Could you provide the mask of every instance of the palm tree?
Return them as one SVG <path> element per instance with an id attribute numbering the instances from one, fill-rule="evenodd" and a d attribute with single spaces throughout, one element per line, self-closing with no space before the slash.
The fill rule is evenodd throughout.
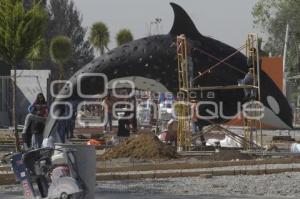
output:
<path id="1" fill-rule="evenodd" d="M 48 54 L 47 53 L 47 45 L 44 39 L 42 39 L 34 45 L 31 52 L 28 54 L 27 59 L 27 60 L 31 61 L 31 70 L 37 69 L 36 68 L 36 63 L 40 62 L 45 58 L 46 58 Z"/>
<path id="2" fill-rule="evenodd" d="M 105 49 L 109 50 L 108 49 L 108 46 L 107 48 L 110 39 L 108 38 L 110 37 L 108 29 L 106 25 L 102 22 L 98 22 L 93 24 L 91 30 L 89 40 L 94 47 L 99 51 L 100 55 L 102 55 L 105 53 Z"/>
<path id="3" fill-rule="evenodd" d="M 125 43 L 129 42 L 133 40 L 133 36 L 130 30 L 128 29 L 122 29 L 117 33 L 116 37 L 116 41 L 118 45 L 119 46 Z"/>
<path id="4" fill-rule="evenodd" d="M 40 7 L 39 3 L 33 5 L 30 9 L 26 10 L 24 9 L 22 0 L 0 0 L 0 53 L 1 59 L 11 66 L 14 72 L 13 79 L 13 111 L 12 116 L 14 129 L 16 149 L 18 151 L 20 150 L 19 139 L 17 128 L 16 113 L 16 68 L 27 56 L 31 52 L 34 45 L 41 40 L 46 26 L 47 20 L 47 16 L 44 10 Z"/>
<path id="5" fill-rule="evenodd" d="M 72 53 L 72 44 L 71 39 L 65 36 L 56 36 L 58 37 L 54 37 L 51 41 L 50 48 L 50 53 L 51 59 L 54 63 L 58 64 L 60 73 L 59 74 L 59 78 L 61 81 L 64 77 L 64 63 L 68 61 L 71 57 Z"/>

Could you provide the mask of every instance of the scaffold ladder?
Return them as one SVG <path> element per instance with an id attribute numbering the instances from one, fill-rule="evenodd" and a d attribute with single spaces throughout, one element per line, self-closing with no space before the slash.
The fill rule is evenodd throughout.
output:
<path id="1" fill-rule="evenodd" d="M 177 52 L 178 68 L 179 86 L 180 90 L 181 89 L 187 90 L 189 87 L 188 67 L 188 55 L 187 42 L 185 36 L 181 35 L 177 37 Z"/>
<path id="2" fill-rule="evenodd" d="M 248 60 L 252 62 L 253 70 L 253 88 L 251 89 L 256 89 L 256 98 L 255 100 L 260 102 L 261 97 L 260 96 L 260 58 L 258 46 L 258 38 L 257 34 L 253 33 L 249 33 L 247 37 L 246 44 L 246 55 Z M 261 127 L 262 129 L 261 119 L 252 119 L 244 118 L 244 135 L 246 139 L 248 142 L 244 144 L 244 149 L 253 149 L 254 143 L 254 134 L 255 136 L 256 144 L 260 143 L 259 142 L 257 127 L 258 128 L 260 129 L 260 142 L 261 146 L 263 145 L 262 132 Z M 250 104 L 251 108 L 252 108 L 258 111 L 257 112 L 253 114 L 258 115 L 259 115 L 259 107 L 256 107 L 256 104 L 251 99 Z"/>
<path id="3" fill-rule="evenodd" d="M 178 121 L 177 136 L 177 147 L 178 151 L 185 151 L 190 150 L 191 143 L 192 137 L 190 127 L 190 120 L 188 116 L 190 115 L 190 110 L 189 103 L 185 103 L 189 101 L 189 96 L 188 92 L 189 88 L 189 84 L 188 63 L 188 47 L 186 37 L 183 35 L 181 35 L 177 37 L 177 49 L 178 71 L 178 75 L 179 91 L 183 94 L 176 105 L 176 109 Z"/>

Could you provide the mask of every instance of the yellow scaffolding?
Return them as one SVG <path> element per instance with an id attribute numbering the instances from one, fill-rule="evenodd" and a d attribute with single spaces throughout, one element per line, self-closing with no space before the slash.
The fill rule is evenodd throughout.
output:
<path id="1" fill-rule="evenodd" d="M 253 71 L 253 88 L 251 89 L 255 89 L 257 94 L 255 97 L 255 100 L 260 102 L 261 98 L 260 87 L 260 58 L 258 46 L 258 38 L 257 34 L 253 33 L 249 33 L 247 37 L 246 44 L 246 54 L 248 61 L 252 61 Z M 261 148 L 263 146 L 262 129 L 261 117 L 256 117 L 260 119 L 251 119 L 244 117 L 243 121 L 244 125 L 244 135 L 248 142 L 244 145 L 244 149 L 253 149 L 254 145 L 254 135 L 255 137 L 256 143 L 257 145 L 260 141 Z M 257 116 L 261 114 L 260 111 L 260 107 L 258 107 L 256 103 L 254 103 L 252 99 L 250 102 L 250 108 L 257 110 L 252 116 Z M 259 142 L 259 137 L 257 129 L 258 127 L 260 130 L 260 140 Z"/>
<path id="2" fill-rule="evenodd" d="M 177 52 L 178 68 L 179 86 L 180 89 L 188 89 L 189 87 L 188 62 L 188 47 L 186 39 L 184 35 L 181 35 L 177 37 Z"/>
<path id="3" fill-rule="evenodd" d="M 191 145 L 192 140 L 192 136 L 190 128 L 190 118 L 188 121 L 186 117 L 190 112 L 190 107 L 185 103 L 189 101 L 189 92 L 195 91 L 216 90 L 245 89 L 253 89 L 257 90 L 256 100 L 260 102 L 260 68 L 258 42 L 258 38 L 257 34 L 249 33 L 246 42 L 247 43 L 242 46 L 235 52 L 222 60 L 212 57 L 218 60 L 219 62 L 208 69 L 208 71 L 212 70 L 218 66 L 223 63 L 237 70 L 240 70 L 225 62 L 230 58 L 245 48 L 246 50 L 246 54 L 248 59 L 252 57 L 252 63 L 254 67 L 253 74 L 253 85 L 233 85 L 221 86 L 193 87 L 189 84 L 193 81 L 201 77 L 207 73 L 207 71 L 203 72 L 191 80 L 189 77 L 189 73 L 188 68 L 189 67 L 188 54 L 189 51 L 187 41 L 184 35 L 177 36 L 177 51 L 178 69 L 178 73 L 179 91 L 183 94 L 181 99 L 179 100 L 179 104 L 175 108 L 178 118 L 177 144 L 178 150 L 189 150 Z M 226 132 L 231 134 L 235 137 L 238 137 L 240 142 L 244 144 L 244 149 L 251 149 L 254 147 L 258 148 L 259 138 L 258 139 L 257 125 L 260 130 L 260 143 L 263 147 L 263 136 L 262 138 L 261 120 L 253 119 L 248 119 L 244 118 L 244 137 L 240 137 L 226 129 Z M 250 104 L 251 108 L 255 108 L 259 109 L 254 102 L 253 104 Z M 221 127 L 217 124 L 214 124 L 219 128 L 225 130 Z M 256 143 L 254 143 L 254 132 L 256 139 Z M 253 49 L 257 49 L 254 53 Z"/>
<path id="4" fill-rule="evenodd" d="M 191 133 L 190 122 L 189 115 L 190 117 L 190 112 L 189 101 L 189 96 L 188 92 L 189 88 L 189 78 L 188 63 L 189 65 L 188 58 L 188 47 L 185 35 L 181 35 L 177 37 L 177 49 L 178 71 L 178 75 L 179 89 L 182 94 L 181 98 L 179 100 L 175 105 L 176 114 L 178 119 L 177 138 L 177 147 L 178 151 L 186 151 L 190 150 L 192 137 Z"/>

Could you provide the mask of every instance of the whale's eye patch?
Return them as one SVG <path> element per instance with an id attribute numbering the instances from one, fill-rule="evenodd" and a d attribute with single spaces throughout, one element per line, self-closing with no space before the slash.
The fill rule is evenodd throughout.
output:
<path id="1" fill-rule="evenodd" d="M 280 112 L 280 107 L 277 101 L 274 97 L 270 96 L 268 96 L 267 99 L 267 101 L 270 107 L 274 112 L 275 114 L 279 114 Z"/>

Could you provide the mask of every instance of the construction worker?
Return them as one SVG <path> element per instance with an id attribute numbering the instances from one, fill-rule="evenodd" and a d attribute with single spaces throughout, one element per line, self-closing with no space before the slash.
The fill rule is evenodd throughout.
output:
<path id="1" fill-rule="evenodd" d="M 107 114 L 107 120 L 104 126 L 104 131 L 107 131 L 107 125 L 109 125 L 110 131 L 111 133 L 113 129 L 112 122 L 113 117 L 112 110 L 114 101 L 110 94 L 108 94 L 104 99 L 102 103 L 104 108 L 103 111 L 104 109 L 104 114 Z"/>
<path id="2" fill-rule="evenodd" d="M 28 107 L 29 114 L 26 116 L 24 126 L 22 133 L 22 137 L 24 141 L 24 147 L 25 149 L 32 148 L 40 148 L 43 140 L 43 131 L 45 122 L 48 115 L 48 108 L 47 103 L 43 94 L 39 92 L 33 104 Z"/>
<path id="3" fill-rule="evenodd" d="M 243 79 L 239 81 L 239 85 L 254 85 L 254 75 L 253 77 L 254 70 L 253 68 L 249 68 L 248 72 L 247 73 L 244 78 L 245 79 Z M 245 100 L 246 100 L 250 99 L 255 98 L 256 95 L 255 90 L 254 88 L 244 88 L 244 96 Z"/>
<path id="4" fill-rule="evenodd" d="M 195 135 L 198 131 L 199 133 L 199 129 L 197 123 L 198 120 L 197 115 L 197 101 L 195 100 L 190 101 L 192 102 L 191 108 L 192 112 L 191 110 L 192 114 L 191 118 L 192 124 L 192 134 Z"/>
<path id="5" fill-rule="evenodd" d="M 248 72 L 247 73 L 242 81 L 244 85 L 253 85 L 254 78 L 253 75 L 253 70 L 254 72 L 253 68 L 249 68 Z M 245 91 L 245 95 L 246 97 L 250 97 L 251 93 L 251 89 L 246 88 Z"/>

